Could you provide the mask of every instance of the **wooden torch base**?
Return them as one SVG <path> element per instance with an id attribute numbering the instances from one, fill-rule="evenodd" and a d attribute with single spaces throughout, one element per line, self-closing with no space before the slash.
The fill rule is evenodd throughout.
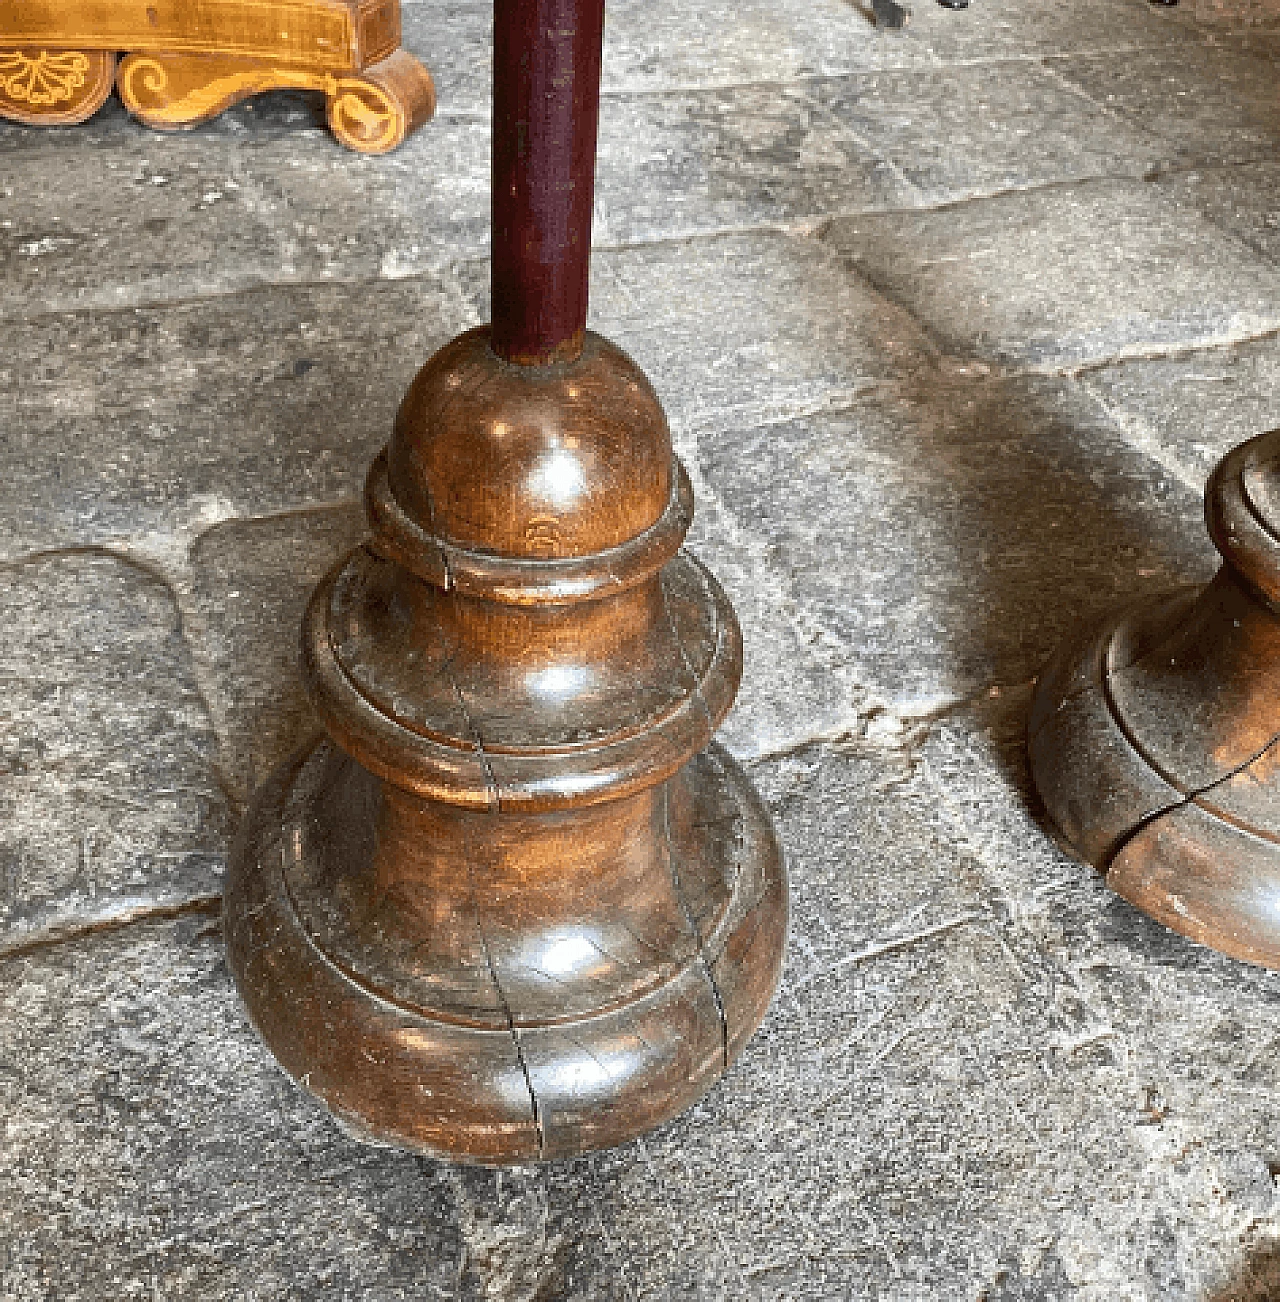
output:
<path id="1" fill-rule="evenodd" d="M 229 959 L 253 1022 L 286 1071 L 361 1134 L 450 1158 L 493 1165 L 565 1157 L 626 1141 L 685 1110 L 717 1080 L 759 1024 L 774 989 L 785 931 L 786 901 L 778 844 L 743 772 L 718 746 L 705 751 L 665 785 L 619 807 L 603 805 L 595 817 L 546 816 L 508 825 L 491 814 L 450 814 L 406 798 L 321 741 L 280 772 L 257 801 L 247 821 L 228 890 L 226 929 Z M 534 922 L 510 885 L 524 867 L 536 867 L 550 849 L 575 868 L 575 889 L 546 891 Z M 432 859 L 432 889 L 406 884 L 404 869 Z"/>
<path id="2" fill-rule="evenodd" d="M 1142 605 L 1108 619 L 1059 651 L 1040 677 L 1027 734 L 1033 778 L 1052 820 L 1072 852 L 1098 868 L 1117 892 L 1168 927 L 1236 958 L 1280 969 L 1280 430 L 1235 448 L 1217 467 L 1206 490 L 1207 526 L 1225 562 L 1212 583 Z"/>
<path id="3" fill-rule="evenodd" d="M 424 366 L 401 407 L 393 440 L 368 477 L 367 506 L 374 535 L 318 587 L 304 623 L 302 659 L 313 702 L 329 736 L 281 772 L 252 809 L 226 885 L 227 959 L 256 1026 L 288 1072 L 362 1132 L 443 1156 L 492 1164 L 565 1156 L 626 1141 L 688 1107 L 727 1067 L 762 1019 L 778 980 L 788 915 L 781 853 L 767 817 L 742 772 L 710 738 L 734 697 L 741 672 L 741 637 L 731 605 L 711 575 L 680 549 L 693 499 L 653 389 L 626 354 L 588 332 L 575 360 L 527 367 L 497 357 L 486 328 L 459 337 Z"/>

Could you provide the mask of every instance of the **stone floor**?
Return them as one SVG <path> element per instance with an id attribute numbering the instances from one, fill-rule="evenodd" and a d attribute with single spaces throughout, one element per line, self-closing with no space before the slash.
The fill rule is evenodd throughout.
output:
<path id="1" fill-rule="evenodd" d="M 794 926 L 783 986 L 764 1027 L 725 1080 L 692 1113 L 632 1146 L 578 1162 L 492 1174 L 355 1144 L 282 1077 L 249 1028 L 225 971 L 217 911 L 227 840 L 248 793 L 307 725 L 293 658 L 304 593 L 361 531 L 359 486 L 411 373 L 437 345 L 486 314 L 489 5 L 484 0 L 407 3 L 407 41 L 438 74 L 440 116 L 394 157 L 363 160 L 336 147 L 306 97 L 268 97 L 188 136 L 147 134 L 113 105 L 81 129 L 45 133 L 0 126 L 0 1233 L 3 1299 L 877 1299 L 1263 1302 L 1280 1296 L 1280 978 L 1227 961 L 1149 924 L 1056 850 L 1037 819 L 1019 738 L 1034 673 L 1056 641 L 1094 610 L 1213 571 L 1199 509 L 1206 471 L 1231 444 L 1280 422 L 1280 14 L 1272 0 L 977 0 L 959 13 L 920 0 L 905 31 L 876 31 L 858 0 L 610 0 L 593 317 L 655 378 L 700 499 L 692 543 L 735 598 L 747 638 L 747 680 L 725 735 L 771 803 L 792 869 Z"/>

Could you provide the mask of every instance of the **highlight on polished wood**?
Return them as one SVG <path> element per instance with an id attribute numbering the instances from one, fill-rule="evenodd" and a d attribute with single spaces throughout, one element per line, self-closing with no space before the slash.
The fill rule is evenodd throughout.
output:
<path id="1" fill-rule="evenodd" d="M 1134 905 L 1174 930 L 1237 958 L 1280 969 L 1280 429 L 1241 444 L 1220 462 L 1206 488 L 1206 524 L 1224 563 L 1213 581 L 1114 614 L 1059 651 L 1040 677 L 1027 733 L 1033 778 L 1055 827 L 1076 854 L 1105 873 L 1107 883 Z"/>
<path id="2" fill-rule="evenodd" d="M 401 47 L 400 0 L 203 0 L 196 6 L 180 0 L 0 0 L 0 116 L 35 125 L 70 125 L 86 120 L 102 106 L 115 83 L 126 108 L 146 125 L 160 129 L 188 128 L 210 119 L 240 101 L 268 90 L 294 88 L 324 92 L 329 126 L 344 145 L 361 153 L 387 153 L 429 120 L 435 109 L 434 85 L 426 67 Z"/>
<path id="3" fill-rule="evenodd" d="M 763 1018 L 778 981 L 788 917 L 784 864 L 772 825 L 743 771 L 711 738 L 739 688 L 743 644 L 734 611 L 713 576 L 682 549 L 694 502 L 656 393 L 634 360 L 585 326 L 603 9 L 600 0 L 496 0 L 492 322 L 450 342 L 418 372 L 366 484 L 371 541 L 346 558 L 316 590 L 303 625 L 303 673 L 325 734 L 304 748 L 257 795 L 234 850 L 224 906 L 228 961 L 254 1024 L 288 1073 L 360 1132 L 438 1155 L 494 1164 L 567 1156 L 629 1140 L 691 1105 L 728 1067 Z"/>

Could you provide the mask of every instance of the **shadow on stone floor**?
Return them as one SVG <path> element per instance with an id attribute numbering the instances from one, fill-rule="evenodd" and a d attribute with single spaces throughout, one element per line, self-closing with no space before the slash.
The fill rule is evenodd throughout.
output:
<path id="1" fill-rule="evenodd" d="M 1031 781 L 1024 738 L 1032 685 L 1053 649 L 1108 611 L 1212 575 L 1217 559 L 1204 534 L 1200 496 L 1125 441 L 1107 415 L 1071 380 L 1001 374 L 975 359 L 942 358 L 937 368 L 919 369 L 901 385 L 907 419 L 900 427 L 912 486 L 901 504 L 934 517 L 926 527 L 904 519 L 906 536 L 918 532 L 914 566 L 903 570 L 904 590 L 916 585 L 927 592 L 919 614 L 903 606 L 904 641 L 936 637 L 937 681 L 971 703 L 965 709 L 995 741 L 990 754 L 1001 777 L 1043 832 L 1065 850 Z M 917 568 L 923 555 L 945 555 L 954 577 L 940 582 Z M 946 375 L 953 363 L 968 375 Z"/>
<path id="2" fill-rule="evenodd" d="M 628 1238 L 628 1228 L 618 1214 L 622 1197 L 619 1186 L 636 1149 L 629 1147 L 572 1161 L 498 1170 L 475 1167 L 449 1167 L 456 1196 L 463 1255 L 459 1271 L 459 1299 L 517 1299 L 521 1302 L 552 1302 L 563 1297 L 625 1296 L 630 1286 L 617 1276 L 619 1242 Z"/>
<path id="3" fill-rule="evenodd" d="M 995 471 L 987 493 L 980 483 L 972 498 L 973 510 L 987 519 L 975 529 L 990 540 L 992 552 L 1025 559 L 1024 566 L 994 564 L 962 529 L 953 538 L 959 563 L 970 565 L 972 587 L 967 619 L 954 623 L 949 634 L 963 660 L 990 664 L 993 684 L 1006 684 L 1008 668 L 1017 668 L 1015 691 L 1001 685 L 1002 708 L 977 710 L 998 741 L 991 754 L 1001 775 L 1039 828 L 1071 858 L 1078 858 L 1059 835 L 1031 779 L 1025 736 L 1033 686 L 1054 649 L 1112 610 L 1213 575 L 1216 557 L 1203 537 L 1201 501 L 1183 485 L 1122 442 L 1068 386 L 1038 389 L 1022 380 L 992 380 L 985 406 L 1009 422 L 1010 445 L 1023 457 L 1026 488 Z M 1149 929 L 1163 942 L 1164 928 Z M 1125 906 L 1135 922 L 1143 916 Z M 1013 649 L 1010 625 L 1018 630 Z"/>

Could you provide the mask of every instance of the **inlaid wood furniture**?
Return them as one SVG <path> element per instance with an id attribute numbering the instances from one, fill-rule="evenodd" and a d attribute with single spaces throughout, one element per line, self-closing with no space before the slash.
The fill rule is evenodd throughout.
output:
<path id="1" fill-rule="evenodd" d="M 84 121 L 101 107 L 115 83 L 127 109 L 150 127 L 169 129 L 193 126 L 260 92 L 286 87 L 324 91 L 329 125 L 340 142 L 359 152 L 380 153 L 394 148 L 432 116 L 435 104 L 433 80 L 419 61 L 401 47 L 400 0 L 0 0 L 0 115 L 30 124 L 63 125 Z"/>
<path id="2" fill-rule="evenodd" d="M 1224 563 L 1212 583 L 1151 601 L 1110 617 L 1058 652 L 1040 679 L 1029 724 L 1031 771 L 1049 814 L 1074 853 L 1104 872 L 1109 885 L 1139 908 L 1178 932 L 1241 959 L 1280 969 L 1280 435 L 1280 429 L 1249 441 L 1223 458 L 1205 490 L 1207 527 Z"/>
<path id="3" fill-rule="evenodd" d="M 783 865 L 771 823 L 739 766 L 710 739 L 736 694 L 742 665 L 739 623 L 715 579 L 681 548 L 694 505 L 657 396 L 635 361 L 585 326 L 601 55 L 602 0 L 496 0 L 491 325 L 462 334 L 428 361 L 411 386 L 366 486 L 372 541 L 342 561 L 314 594 L 303 631 L 304 674 L 326 734 L 285 765 L 255 800 L 234 853 L 224 902 L 228 959 L 253 1021 L 286 1070 L 358 1130 L 426 1151 L 489 1164 L 566 1156 L 627 1140 L 689 1106 L 723 1073 L 762 1019 L 778 979 L 788 912 Z"/>

